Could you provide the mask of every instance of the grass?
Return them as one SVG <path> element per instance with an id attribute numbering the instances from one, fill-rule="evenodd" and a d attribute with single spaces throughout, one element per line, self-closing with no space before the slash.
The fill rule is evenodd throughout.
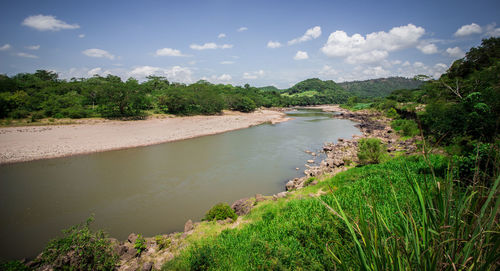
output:
<path id="1" fill-rule="evenodd" d="M 370 206 L 375 206 L 386 215 L 386 223 L 394 223 L 398 219 L 396 199 L 402 205 L 414 209 L 418 208 L 418 198 L 412 195 L 411 185 L 405 181 L 406 174 L 404 169 L 408 167 L 408 174 L 416 178 L 420 176 L 430 176 L 426 162 L 420 157 L 402 157 L 383 164 L 354 168 L 321 182 L 316 187 L 305 188 L 310 194 L 320 189 L 327 190 L 331 187 L 334 192 L 321 196 L 321 200 L 305 196 L 298 196 L 289 200 L 283 199 L 261 203 L 246 217 L 250 222 L 239 229 L 223 229 L 219 235 L 208 239 L 201 239 L 164 266 L 163 270 L 187 270 L 191 269 L 218 270 L 288 269 L 303 270 L 314 270 L 335 269 L 338 265 L 330 251 L 335 251 L 337 257 L 341 257 L 346 266 L 354 268 L 359 266 L 357 260 L 350 252 L 355 249 L 354 244 L 342 238 L 349 235 L 349 229 L 342 219 L 332 215 L 322 202 L 332 206 L 337 203 L 350 216 L 364 210 L 367 219 L 372 219 L 369 214 Z M 431 160 L 439 177 L 446 165 L 445 157 L 432 156 Z"/>

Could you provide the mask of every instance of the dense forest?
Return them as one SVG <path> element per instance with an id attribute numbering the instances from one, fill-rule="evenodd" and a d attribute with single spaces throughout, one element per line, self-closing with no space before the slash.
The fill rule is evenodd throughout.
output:
<path id="1" fill-rule="evenodd" d="M 374 97 L 383 97 L 389 95 L 393 91 L 403 89 L 407 89 L 407 90 L 419 88 L 422 85 L 423 81 L 401 77 L 392 77 L 386 78 L 373 79 L 361 81 L 356 81 L 344 82 L 337 84 L 351 94 L 361 98 Z"/>

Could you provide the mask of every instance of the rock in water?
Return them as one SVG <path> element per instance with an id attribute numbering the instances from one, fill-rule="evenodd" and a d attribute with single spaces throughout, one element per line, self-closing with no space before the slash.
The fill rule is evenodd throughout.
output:
<path id="1" fill-rule="evenodd" d="M 193 223 L 191 219 L 189 219 L 185 224 L 184 228 L 184 232 L 188 232 L 194 229 Z"/>
<path id="2" fill-rule="evenodd" d="M 247 198 L 243 198 L 236 201 L 231 205 L 231 207 L 235 212 L 238 216 L 244 215 L 246 214 L 250 211 L 253 206 L 253 201 Z"/>

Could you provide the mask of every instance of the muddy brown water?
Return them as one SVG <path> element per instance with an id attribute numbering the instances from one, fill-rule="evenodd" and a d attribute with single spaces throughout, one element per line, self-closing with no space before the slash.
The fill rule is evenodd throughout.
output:
<path id="1" fill-rule="evenodd" d="M 300 110 L 287 113 L 293 120 L 273 125 L 267 124 L 220 134 L 144 147 L 69 157 L 5 165 L 0 166 L 0 258 L 9 259 L 31 258 L 37 255 L 50 239 L 60 235 L 61 230 L 85 221 L 91 214 L 95 214 L 94 228 L 104 229 L 113 237 L 123 241 L 132 232 L 149 236 L 183 230 L 184 223 L 189 219 L 199 221 L 210 207 L 219 202 L 231 203 L 240 198 L 253 196 L 257 193 L 270 195 L 283 191 L 286 181 L 303 175 L 305 161 L 314 158 L 304 150 L 320 151 L 324 142 L 334 142 L 339 138 L 347 138 L 360 133 L 351 121 L 331 118 L 331 114 L 312 110 Z M 322 158 L 317 156 L 316 162 L 320 162 Z"/>

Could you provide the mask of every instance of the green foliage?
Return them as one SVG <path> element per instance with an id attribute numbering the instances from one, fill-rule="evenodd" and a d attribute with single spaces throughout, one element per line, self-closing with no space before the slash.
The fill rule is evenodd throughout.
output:
<path id="1" fill-rule="evenodd" d="M 255 110 L 256 106 L 255 102 L 251 99 L 240 94 L 241 95 L 235 95 L 231 97 L 230 98 L 228 104 L 230 109 L 242 112 L 251 112 Z"/>
<path id="2" fill-rule="evenodd" d="M 171 243 L 171 239 L 165 237 L 160 235 L 156 235 L 158 236 L 155 236 L 155 241 L 158 246 L 159 250 L 162 250 L 170 247 Z"/>
<path id="3" fill-rule="evenodd" d="M 453 175 L 450 171 L 444 179 L 415 177 L 408 173 L 406 179 L 413 192 L 407 195 L 418 200 L 417 208 L 408 205 L 397 197 L 396 185 L 391 185 L 391 192 L 398 219 L 392 222 L 387 219 L 389 213 L 373 202 L 370 210 L 360 209 L 356 219 L 349 218 L 336 196 L 333 204 L 328 207 L 336 217 L 340 218 L 348 229 L 348 234 L 342 237 L 344 242 L 355 243 L 355 253 L 347 255 L 342 251 L 329 250 L 339 270 L 351 270 L 353 263 L 359 270 L 496 270 L 499 266 L 498 247 L 500 243 L 497 221 L 499 213 L 500 198 L 498 198 L 500 178 L 497 177 L 495 183 L 488 189 L 478 186 L 469 186 L 466 190 L 453 180 Z"/>
<path id="4" fill-rule="evenodd" d="M 161 269 L 166 270 L 335 270 L 336 264 L 328 249 L 346 258 L 346 265 L 353 270 L 359 270 L 356 260 L 350 257 L 355 249 L 352 240 L 344 240 L 349 233 L 342 220 L 330 214 L 321 202 L 315 198 L 291 199 L 281 205 L 271 204 L 264 209 L 254 209 L 250 215 L 258 217 L 255 221 L 246 225 L 240 229 L 225 230 L 214 239 L 207 240 L 189 248 Z M 345 212 L 351 215 L 357 214 L 361 208 L 368 213 L 371 207 L 366 202 L 376 203 L 378 208 L 386 214 L 387 223 L 391 225 L 399 219 L 393 193 L 393 188 L 397 199 L 401 206 L 408 206 L 414 211 L 418 206 L 418 200 L 412 193 L 411 185 L 405 180 L 405 167 L 411 177 L 429 178 L 432 174 L 428 169 L 427 163 L 420 157 L 402 157 L 385 163 L 356 168 L 340 173 L 320 184 L 328 184 L 335 192 L 321 196 L 321 200 L 331 205 L 335 202 L 334 195 Z M 431 156 L 430 163 L 434 166 L 437 177 L 442 177 L 447 168 L 447 160 L 440 156 Z"/>
<path id="5" fill-rule="evenodd" d="M 379 138 L 364 138 L 358 141 L 358 151 L 357 155 L 361 165 L 371 164 L 375 164 L 380 163 L 385 153 L 385 148 L 381 142 Z"/>
<path id="6" fill-rule="evenodd" d="M 136 239 L 134 243 L 134 247 L 137 251 L 137 255 L 139 255 L 144 251 L 146 250 L 146 240 L 144 238 L 141 234 L 139 234 Z"/>
<path id="7" fill-rule="evenodd" d="M 305 181 L 305 186 L 307 186 L 315 180 L 317 179 L 315 177 L 311 177 L 309 178 Z"/>
<path id="8" fill-rule="evenodd" d="M 388 118 L 392 118 L 394 119 L 399 117 L 398 113 L 397 112 L 394 108 L 390 108 L 386 113 L 386 115 Z"/>
<path id="9" fill-rule="evenodd" d="M 230 218 L 234 221 L 236 220 L 238 216 L 237 215 L 231 207 L 226 203 L 219 203 L 215 205 L 205 214 L 205 216 L 203 220 L 209 221 L 218 220 L 225 220 L 226 218 Z"/>
<path id="10" fill-rule="evenodd" d="M 422 85 L 423 81 L 411 79 L 400 77 L 392 77 L 388 78 L 373 79 L 362 81 L 355 81 L 339 83 L 338 85 L 345 89 L 349 93 L 363 98 L 370 97 L 383 97 L 389 95 L 393 91 L 401 89 L 410 90 L 417 89 Z"/>
<path id="11" fill-rule="evenodd" d="M 41 264 L 49 264 L 58 270 L 62 269 L 79 270 L 113 270 L 117 264 L 118 258 L 113 252 L 110 241 L 107 239 L 107 235 L 101 231 L 94 232 L 90 229 L 90 225 L 94 217 L 90 217 L 86 222 L 63 231 L 64 236 L 50 241 L 42 253 Z"/>
<path id="12" fill-rule="evenodd" d="M 391 122 L 391 127 L 402 135 L 411 137 L 415 136 L 419 134 L 419 130 L 418 125 L 415 121 L 407 119 L 396 119 Z"/>
<path id="13" fill-rule="evenodd" d="M 0 270 L 7 271 L 27 271 L 32 270 L 19 261 L 15 260 L 17 261 L 11 261 L 1 262 L 0 260 Z"/>

